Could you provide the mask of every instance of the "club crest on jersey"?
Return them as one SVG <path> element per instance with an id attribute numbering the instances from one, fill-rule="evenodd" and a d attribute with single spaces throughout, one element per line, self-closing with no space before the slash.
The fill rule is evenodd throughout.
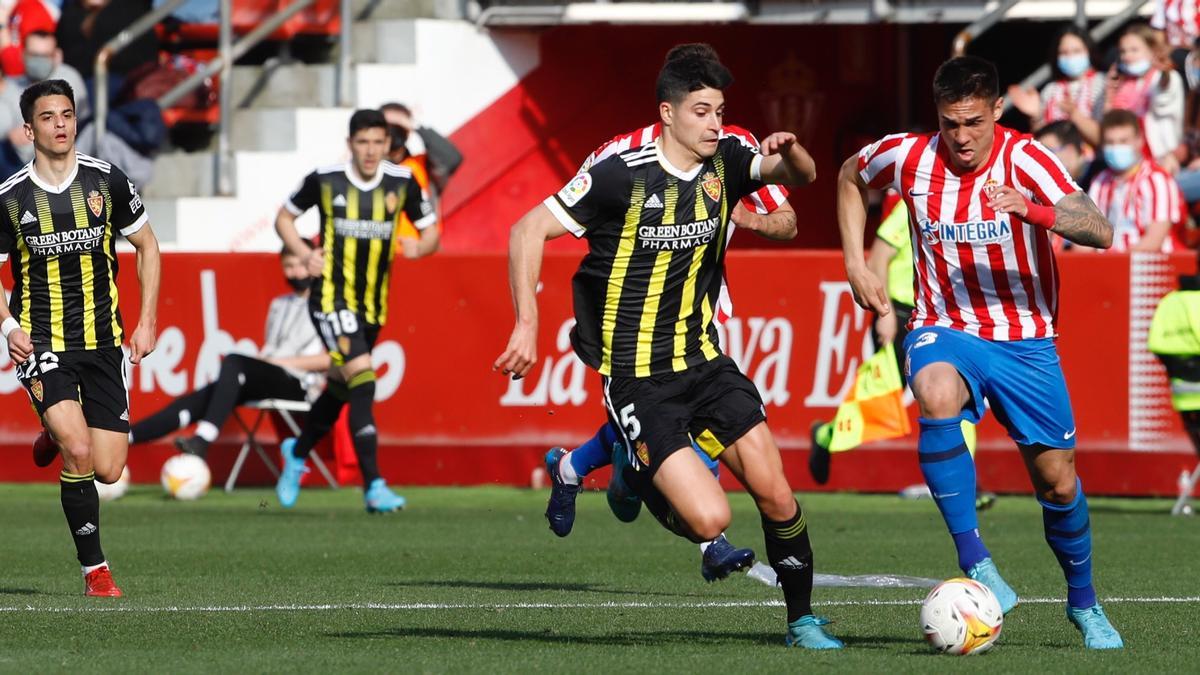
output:
<path id="1" fill-rule="evenodd" d="M 992 197 L 994 192 L 1001 186 L 996 180 L 989 178 L 982 187 L 982 191 L 990 198 Z"/>
<path id="2" fill-rule="evenodd" d="M 590 190 L 593 183 L 590 173 L 580 173 L 573 178 L 570 182 L 559 191 L 558 196 L 568 208 L 577 204 Z"/>
<path id="3" fill-rule="evenodd" d="M 89 194 L 86 201 L 89 208 L 96 217 L 100 217 L 103 208 L 104 202 L 103 196 L 97 191 L 93 190 Z"/>
<path id="4" fill-rule="evenodd" d="M 396 192 L 388 192 L 385 198 L 385 205 L 387 212 L 394 213 L 397 209 L 399 203 L 399 199 Z"/>
<path id="5" fill-rule="evenodd" d="M 990 244 L 1010 240 L 1012 236 L 1011 222 L 1005 217 L 988 220 L 971 221 L 963 223 L 946 223 L 924 219 L 919 220 L 920 233 L 928 244 L 949 243 Z"/>
<path id="6" fill-rule="evenodd" d="M 44 391 L 43 384 L 41 380 L 34 378 L 30 384 L 30 389 L 33 396 L 39 403 L 43 401 Z"/>
<path id="7" fill-rule="evenodd" d="M 710 200 L 717 201 L 721 198 L 722 185 L 718 176 L 709 170 L 702 177 L 702 188 Z"/>

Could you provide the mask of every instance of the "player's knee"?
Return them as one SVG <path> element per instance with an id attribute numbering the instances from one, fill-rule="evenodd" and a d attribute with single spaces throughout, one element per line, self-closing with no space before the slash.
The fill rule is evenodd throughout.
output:
<path id="1" fill-rule="evenodd" d="M 1074 471 L 1064 471 L 1052 477 L 1042 477 L 1045 485 L 1040 494 L 1043 501 L 1054 504 L 1064 505 L 1071 504 L 1077 497 L 1077 482 Z"/>
<path id="2" fill-rule="evenodd" d="M 120 478 L 125 466 L 113 464 L 106 466 L 102 466 L 98 464 L 94 466 L 95 480 L 105 484 L 112 484 L 117 482 Z"/>
<path id="3" fill-rule="evenodd" d="M 64 455 L 64 458 L 76 466 L 90 466 L 92 463 L 92 447 L 89 439 L 85 438 L 78 439 L 70 439 L 60 442 L 60 447 Z"/>
<path id="4" fill-rule="evenodd" d="M 769 520 L 781 522 L 789 519 L 794 516 L 797 507 L 795 497 L 787 487 L 777 490 L 766 498 L 758 501 L 760 513 Z"/>
<path id="5" fill-rule="evenodd" d="M 727 503 L 722 502 L 695 514 L 687 520 L 687 526 L 697 541 L 709 541 L 716 538 L 728 528 L 731 521 L 731 515 Z"/>

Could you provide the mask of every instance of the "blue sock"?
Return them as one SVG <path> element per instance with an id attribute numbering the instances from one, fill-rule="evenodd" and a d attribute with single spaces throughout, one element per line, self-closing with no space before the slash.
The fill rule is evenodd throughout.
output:
<path id="1" fill-rule="evenodd" d="M 1081 484 L 1077 479 L 1076 487 L 1077 493 L 1073 502 L 1066 505 L 1048 503 L 1039 499 L 1043 512 L 1045 537 L 1063 570 L 1068 586 L 1068 605 L 1073 608 L 1082 609 L 1092 607 L 1097 601 L 1092 581 L 1092 552 L 1088 506 Z"/>
<path id="2" fill-rule="evenodd" d="M 597 432 L 593 437 L 580 446 L 571 451 L 568 457 L 572 467 L 580 479 L 596 469 L 610 464 L 612 447 L 616 440 L 615 432 L 610 425 L 606 423 Z"/>
<path id="3" fill-rule="evenodd" d="M 955 543 L 961 569 L 966 572 L 977 563 L 990 556 L 979 535 L 975 503 L 976 476 L 974 464 L 964 440 L 959 418 L 935 419 L 919 418 L 920 432 L 918 446 L 918 455 L 922 473 Z"/>
<path id="4" fill-rule="evenodd" d="M 705 452 L 693 441 L 692 446 L 697 455 L 705 464 L 714 477 L 719 479 L 719 462 L 715 459 L 712 458 Z"/>

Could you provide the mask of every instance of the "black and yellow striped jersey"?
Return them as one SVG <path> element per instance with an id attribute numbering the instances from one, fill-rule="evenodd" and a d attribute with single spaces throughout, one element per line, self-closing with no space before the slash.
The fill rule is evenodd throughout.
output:
<path id="1" fill-rule="evenodd" d="M 739 199 L 762 187 L 759 178 L 761 155 L 733 136 L 720 139 L 715 155 L 687 173 L 670 166 L 656 141 L 608 158 L 582 172 L 544 203 L 560 222 L 576 236 L 587 236 L 590 249 L 573 278 L 576 325 L 571 337 L 576 352 L 584 362 L 606 376 L 643 377 L 681 371 L 716 358 L 720 354 L 716 329 L 712 320 L 721 285 L 730 212 Z"/>
<path id="2" fill-rule="evenodd" d="M 313 206 L 318 206 L 321 221 L 319 235 L 325 254 L 323 275 L 314 284 L 309 304 L 313 310 L 328 313 L 344 310 L 352 311 L 368 324 L 382 325 L 386 322 L 389 273 L 398 241 L 396 234 L 403 213 L 419 231 L 436 224 L 436 216 L 427 194 L 414 178 L 410 169 L 384 161 L 371 180 L 362 180 L 349 164 L 321 168 L 309 174 L 284 205 L 292 214 L 299 215 Z"/>
<path id="3" fill-rule="evenodd" d="M 120 347 L 123 340 L 123 326 L 118 306 L 116 233 L 129 237 L 147 224 L 147 214 L 136 188 L 121 170 L 106 162 L 76 152 L 76 166 L 67 180 L 60 185 L 51 185 L 37 175 L 31 162 L 0 185 L 0 264 L 11 257 L 14 286 L 9 303 L 13 315 L 30 336 L 36 350 L 65 351 Z"/>

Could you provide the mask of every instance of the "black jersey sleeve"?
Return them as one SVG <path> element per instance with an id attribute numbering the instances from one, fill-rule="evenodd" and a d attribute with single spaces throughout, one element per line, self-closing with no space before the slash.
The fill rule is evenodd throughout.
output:
<path id="1" fill-rule="evenodd" d="M 114 165 L 110 168 L 109 179 L 109 188 L 112 201 L 112 226 L 118 229 L 122 236 L 129 237 L 141 229 L 148 222 L 148 216 L 141 197 L 136 187 L 124 172 Z"/>
<path id="2" fill-rule="evenodd" d="M 560 190 L 543 202 L 560 223 L 576 237 L 585 236 L 589 230 L 613 220 L 613 216 L 627 210 L 631 188 L 631 175 L 625 163 L 619 156 L 612 156 L 579 173 Z"/>
<path id="3" fill-rule="evenodd" d="M 427 193 L 414 177 L 406 180 L 406 196 L 403 209 L 405 214 L 417 230 L 423 230 L 437 223 L 436 213 Z"/>
<path id="4" fill-rule="evenodd" d="M 315 171 L 306 176 L 285 202 L 284 207 L 295 216 L 299 216 L 318 203 L 320 196 L 319 174 Z"/>
<path id="5" fill-rule="evenodd" d="M 10 255 L 15 248 L 17 234 L 15 227 L 8 215 L 7 211 L 0 209 L 0 264 L 6 263 Z"/>
<path id="6" fill-rule="evenodd" d="M 737 136 L 726 136 L 721 140 L 718 150 L 725 166 L 725 180 L 731 203 L 755 192 L 763 187 L 760 171 L 762 156 L 756 148 L 752 147 L 743 139 Z"/>

